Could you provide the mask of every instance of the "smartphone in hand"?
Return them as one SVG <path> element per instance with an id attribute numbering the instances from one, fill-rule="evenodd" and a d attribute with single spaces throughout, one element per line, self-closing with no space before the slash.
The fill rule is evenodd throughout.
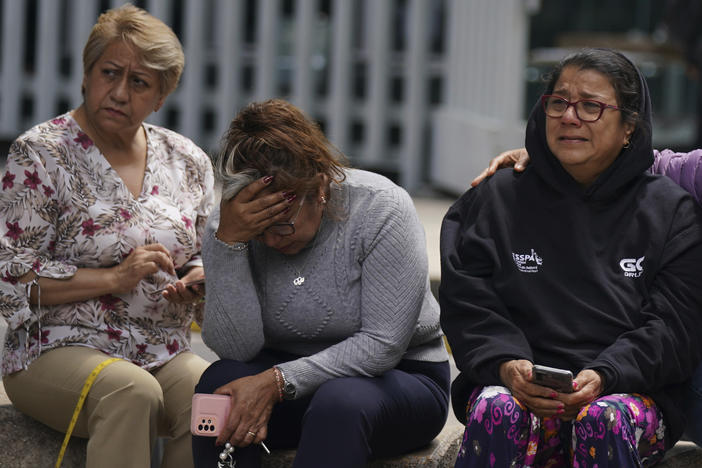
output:
<path id="1" fill-rule="evenodd" d="M 185 281 L 184 284 L 187 288 L 191 288 L 191 290 L 192 290 L 191 286 L 196 285 L 202 284 L 206 283 L 204 278 L 201 279 L 189 281 Z M 153 294 L 157 294 L 167 290 L 167 287 L 166 287 L 154 291 Z"/>
<path id="2" fill-rule="evenodd" d="M 201 436 L 218 436 L 225 425 L 231 408 L 231 397 L 226 395 L 195 393 L 192 398 L 191 421 L 191 434 Z"/>
<path id="3" fill-rule="evenodd" d="M 532 382 L 539 385 L 550 388 L 562 393 L 573 393 L 573 375 L 571 371 L 562 369 L 539 365 L 534 365 L 532 369 Z"/>
<path id="4" fill-rule="evenodd" d="M 231 397 L 228 395 L 196 393 L 192 396 L 191 421 L 191 425 L 190 430 L 193 435 L 215 437 L 219 435 L 226 424 L 231 408 Z M 263 441 L 258 442 L 266 453 L 270 455 L 270 451 Z"/>

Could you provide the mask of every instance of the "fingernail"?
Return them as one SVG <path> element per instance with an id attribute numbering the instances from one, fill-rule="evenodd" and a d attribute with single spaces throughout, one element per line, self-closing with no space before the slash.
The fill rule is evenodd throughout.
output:
<path id="1" fill-rule="evenodd" d="M 564 413 L 564 409 L 563 408 L 559 408 L 557 411 L 557 414 L 562 414 Z"/>
<path id="2" fill-rule="evenodd" d="M 289 202 L 290 202 L 294 201 L 297 197 L 297 195 L 293 193 L 285 197 L 285 199 Z"/>
<path id="3" fill-rule="evenodd" d="M 557 397 L 557 393 L 555 391 L 553 392 L 552 392 L 550 396 L 551 398 L 555 398 Z"/>
<path id="4" fill-rule="evenodd" d="M 575 381 L 573 381 L 573 385 L 572 385 L 574 390 L 577 390 L 578 386 L 578 383 Z"/>
<path id="5" fill-rule="evenodd" d="M 263 181 L 265 184 L 269 184 L 273 179 L 273 176 L 269 176 L 271 175 L 264 177 Z"/>

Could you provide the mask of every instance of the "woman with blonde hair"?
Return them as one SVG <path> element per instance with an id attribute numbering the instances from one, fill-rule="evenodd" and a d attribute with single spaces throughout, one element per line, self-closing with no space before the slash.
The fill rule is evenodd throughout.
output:
<path id="1" fill-rule="evenodd" d="M 189 466 L 191 462 L 189 424 L 192 389 L 208 363 L 190 351 L 190 324 L 201 307 L 202 286 L 185 286 L 205 276 L 199 254 L 201 234 L 213 203 L 213 177 L 209 157 L 190 140 L 169 130 L 143 122 L 176 88 L 184 63 L 182 48 L 172 29 L 143 10 L 127 5 L 101 14 L 84 48 L 83 103 L 76 109 L 33 127 L 11 145 L 0 198 L 0 312 L 9 325 L 2 360 L 3 383 L 10 399 L 19 410 L 57 430 L 66 432 L 84 384 L 110 357 L 122 358 L 103 367 L 91 387 L 73 434 L 88 438 L 87 467 L 149 467 L 156 435 L 166 436 L 163 467 Z"/>

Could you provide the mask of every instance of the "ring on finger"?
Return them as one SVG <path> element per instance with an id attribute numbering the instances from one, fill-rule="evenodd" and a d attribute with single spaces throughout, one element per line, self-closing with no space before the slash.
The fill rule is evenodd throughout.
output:
<path id="1" fill-rule="evenodd" d="M 248 432 L 247 430 L 247 435 L 249 435 L 255 437 L 256 437 L 257 433 L 250 430 Z"/>

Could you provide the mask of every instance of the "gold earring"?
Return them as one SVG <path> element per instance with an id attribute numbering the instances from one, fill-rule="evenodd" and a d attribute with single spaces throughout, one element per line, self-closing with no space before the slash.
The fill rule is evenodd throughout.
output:
<path id="1" fill-rule="evenodd" d="M 625 149 L 630 147 L 630 141 L 628 140 L 626 140 L 623 146 L 624 149 L 625 147 Z"/>

